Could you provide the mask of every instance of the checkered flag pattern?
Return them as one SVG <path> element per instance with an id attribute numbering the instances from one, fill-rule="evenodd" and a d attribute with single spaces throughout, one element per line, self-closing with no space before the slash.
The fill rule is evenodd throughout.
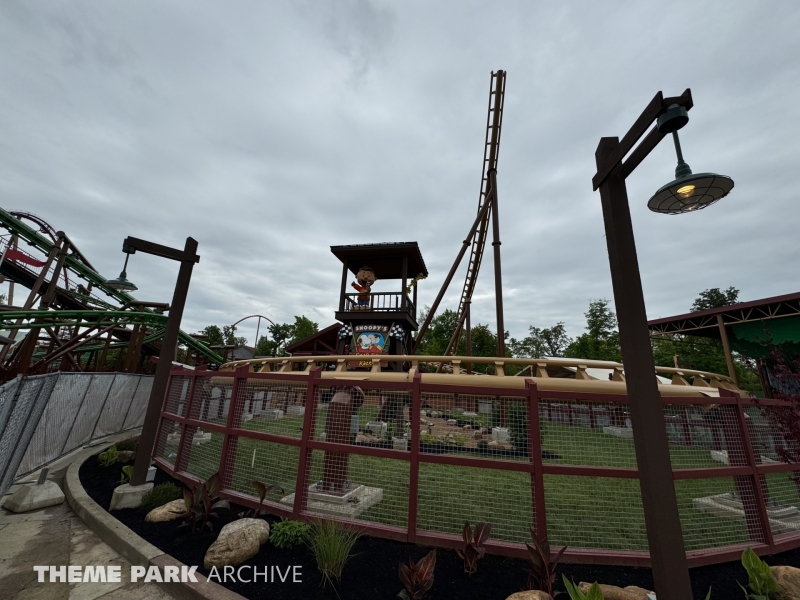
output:
<path id="1" fill-rule="evenodd" d="M 352 327 L 349 325 L 345 324 L 340 328 L 339 333 L 338 335 L 340 339 L 344 339 L 350 337 L 352 334 Z"/>
<path id="2" fill-rule="evenodd" d="M 390 332 L 390 336 L 394 337 L 398 339 L 401 339 L 405 337 L 405 331 L 401 325 L 396 324 L 391 327 Z"/>

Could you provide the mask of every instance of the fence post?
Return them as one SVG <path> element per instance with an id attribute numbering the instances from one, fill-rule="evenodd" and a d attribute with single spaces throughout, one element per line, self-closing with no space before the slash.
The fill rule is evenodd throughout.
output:
<path id="1" fill-rule="evenodd" d="M 175 463 L 175 472 L 185 471 L 191 454 L 186 452 L 187 438 L 190 446 L 193 442 L 193 438 L 199 427 L 194 426 L 190 426 L 183 422 L 181 429 L 181 436 L 177 452 Z M 193 404 L 197 378 L 193 371 L 188 371 L 191 380 L 186 401 L 184 417 L 186 419 L 191 418 L 191 412 Z"/>
<path id="2" fill-rule="evenodd" d="M 735 486 L 743 506 L 749 537 L 751 541 L 766 543 L 772 546 L 772 536 L 764 502 L 752 447 L 747 430 L 744 413 L 739 395 L 729 390 L 720 388 L 719 393 L 722 398 L 736 398 L 736 404 L 729 404 L 721 405 L 723 432 L 730 466 L 735 467 L 749 466 L 752 475 L 734 476 Z"/>
<path id="3" fill-rule="evenodd" d="M 721 393 L 735 397 L 736 401 L 738 423 L 747 460 L 752 472 L 753 488 L 758 514 L 762 529 L 765 543 L 770 546 L 774 546 L 774 538 L 772 533 L 766 506 L 766 480 L 762 481 L 762 476 L 758 471 L 757 466 L 757 462 L 743 405 L 741 395 L 731 391 L 721 389 Z M 722 392 L 729 392 L 725 394 Z"/>
<path id="4" fill-rule="evenodd" d="M 528 448 L 531 471 L 531 496 L 536 528 L 536 534 L 539 540 L 547 539 L 547 528 L 542 459 L 542 449 L 541 445 L 538 389 L 536 383 L 530 379 L 525 379 L 528 402 L 527 418 L 528 430 Z"/>
<path id="5" fill-rule="evenodd" d="M 409 493 L 407 526 L 409 543 L 415 543 L 416 539 L 418 504 L 419 470 L 420 429 L 421 411 L 421 373 L 415 372 L 412 385 L 412 396 L 410 420 L 410 450 Z"/>
<path id="6" fill-rule="evenodd" d="M 307 383 L 303 428 L 301 434 L 301 441 L 293 510 L 293 518 L 297 521 L 302 511 L 306 509 L 308 494 L 307 475 L 311 455 L 311 451 L 308 447 L 309 440 L 313 440 L 316 418 L 316 392 L 321 376 L 321 368 L 313 367 L 309 372 Z"/>
<path id="7" fill-rule="evenodd" d="M 242 383 L 246 384 L 246 376 L 249 371 L 249 365 L 242 365 L 237 367 L 234 373 L 231 394 L 226 423 L 223 443 L 219 466 L 220 490 L 230 489 L 235 463 L 236 451 L 238 443 L 238 436 L 232 435 L 230 430 L 239 425 L 236 419 L 239 415 L 239 389 Z M 233 457 L 233 464 L 229 467 L 228 462 L 229 455 Z M 222 401 L 224 407 L 225 394 L 223 392 Z"/>

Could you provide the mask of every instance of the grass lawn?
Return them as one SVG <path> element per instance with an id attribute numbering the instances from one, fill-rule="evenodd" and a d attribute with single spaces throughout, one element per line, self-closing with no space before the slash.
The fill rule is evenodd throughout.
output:
<path id="1" fill-rule="evenodd" d="M 464 520 L 492 522 L 492 538 L 515 542 L 529 541 L 529 527 L 533 520 L 530 477 L 526 474 L 488 469 L 422 463 L 420 467 L 418 525 L 419 529 L 460 534 Z M 544 482 L 549 540 L 555 545 L 626 550 L 647 550 L 647 543 L 638 481 L 634 479 L 545 475 Z M 633 442 L 604 434 L 598 430 L 544 422 L 542 448 L 562 458 L 544 460 L 545 464 L 560 464 L 619 467 L 636 467 Z M 733 477 L 676 481 L 676 487 L 686 548 L 690 550 L 747 541 L 747 531 L 744 523 L 712 516 L 695 510 L 692 505 L 693 498 L 734 491 Z M 234 459 L 233 489 L 254 494 L 249 482 L 255 480 L 282 485 L 285 493 L 275 492 L 268 497 L 275 501 L 295 490 L 299 448 L 279 444 L 239 438 Z M 408 461 L 350 455 L 349 478 L 354 482 L 383 489 L 383 500 L 361 516 L 363 520 L 406 527 L 407 523 L 409 468 Z M 204 479 L 217 471 L 222 443 L 221 434 L 213 434 L 211 443 L 192 447 L 188 471 Z M 675 468 L 721 466 L 712 460 L 707 449 L 671 444 L 672 463 Z M 797 488 L 786 473 L 767 476 L 770 495 L 782 504 L 800 505 Z M 292 417 L 276 421 L 251 420 L 243 427 L 299 438 L 303 417 Z M 310 466 L 310 482 L 321 479 L 324 452 L 314 450 Z M 361 408 L 360 424 L 376 417 L 377 408 Z M 522 457 L 498 457 L 505 460 L 528 460 Z"/>

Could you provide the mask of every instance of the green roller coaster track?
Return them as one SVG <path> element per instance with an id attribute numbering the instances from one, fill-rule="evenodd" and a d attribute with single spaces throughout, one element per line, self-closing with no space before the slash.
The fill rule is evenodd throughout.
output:
<path id="1" fill-rule="evenodd" d="M 92 302 L 107 306 L 109 310 L 84 311 L 64 310 L 43 311 L 39 310 L 4 312 L 0 314 L 0 322 L 5 329 L 29 329 L 33 327 L 72 326 L 79 324 L 83 327 L 99 322 L 112 324 L 160 326 L 161 331 L 156 338 L 154 334 L 144 338 L 146 342 L 157 341 L 163 334 L 163 328 L 167 317 L 148 310 L 141 312 L 119 310 L 120 308 L 92 297 Z M 71 254 L 65 256 L 65 266 L 80 277 L 122 305 L 136 301 L 133 296 L 109 287 L 106 279 Z M 0 208 L 0 226 L 7 230 L 46 255 L 50 253 L 53 247 L 53 243 L 34 229 L 4 210 Z M 195 352 L 203 355 L 215 362 L 222 363 L 222 358 L 207 346 L 181 330 L 179 334 L 179 341 Z M 74 297 L 80 300 L 88 297 L 68 291 Z M 36 319 L 45 319 L 47 322 L 40 325 L 36 324 Z M 25 323 L 18 326 L 14 323 L 20 319 Z M 82 346 L 81 351 L 90 349 Z"/>

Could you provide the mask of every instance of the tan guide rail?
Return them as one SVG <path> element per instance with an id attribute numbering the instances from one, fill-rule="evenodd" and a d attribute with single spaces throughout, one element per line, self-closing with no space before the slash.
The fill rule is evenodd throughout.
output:
<path id="1" fill-rule="evenodd" d="M 439 373 L 420 373 L 426 383 L 505 388 L 525 388 L 525 379 L 535 379 L 541 390 L 569 390 L 604 393 L 625 393 L 624 366 L 618 362 L 561 358 L 555 359 L 535 359 L 451 356 L 389 355 L 360 357 L 352 355 L 332 355 L 265 358 L 234 361 L 223 364 L 219 370 L 223 372 L 233 371 L 242 366 L 249 366 L 249 371 L 290 373 L 302 376 L 315 367 L 322 367 L 322 379 L 362 379 L 366 381 L 411 381 L 421 365 L 444 366 Z M 696 395 L 717 396 L 720 388 L 739 392 L 745 397 L 751 397 L 748 392 L 740 390 L 728 376 L 709 372 L 669 367 L 655 367 L 655 374 L 670 379 L 672 384 L 658 383 L 661 395 Z M 467 364 L 493 366 L 496 374 L 469 374 L 464 371 Z M 610 369 L 612 380 L 592 379 L 586 369 Z M 381 362 L 403 363 L 408 366 L 408 372 L 383 370 Z M 547 371 L 574 370 L 576 378 L 551 376 Z M 511 365 L 523 367 L 518 376 L 505 375 L 506 368 Z M 352 370 L 356 366 L 363 370 Z"/>

